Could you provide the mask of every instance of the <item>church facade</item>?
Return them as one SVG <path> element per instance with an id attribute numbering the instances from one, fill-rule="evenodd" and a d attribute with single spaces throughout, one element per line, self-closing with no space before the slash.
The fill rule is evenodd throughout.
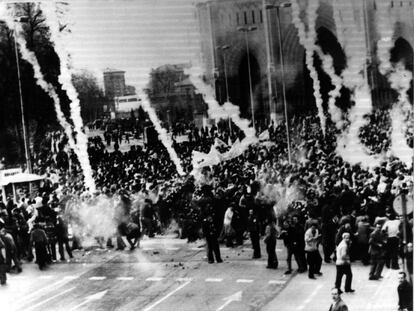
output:
<path id="1" fill-rule="evenodd" d="M 206 81 L 215 87 L 217 99 L 222 103 L 228 99 L 239 106 L 244 117 L 250 117 L 253 106 L 256 120 L 283 117 L 283 87 L 285 91 L 288 112 L 305 112 L 309 109 L 314 109 L 313 86 L 305 61 L 305 48 L 299 43 L 298 31 L 292 21 L 292 9 L 288 1 L 238 0 L 210 0 L 197 5 L 197 11 L 201 36 L 202 59 L 204 64 Z M 296 0 L 299 5 L 301 18 L 306 24 L 308 1 L 319 1 L 316 23 L 316 42 L 326 54 L 333 56 L 335 72 L 339 75 L 347 65 L 347 56 L 342 47 L 343 33 L 339 33 L 338 29 L 345 29 L 351 23 L 364 33 L 363 46 L 355 45 L 355 49 L 366 49 L 366 66 L 364 73 L 370 86 L 374 105 L 385 106 L 391 103 L 396 97 L 385 78 L 378 72 L 377 42 L 382 39 L 377 25 L 384 22 L 391 23 L 394 28 L 389 39 L 393 41 L 394 47 L 391 51 L 391 62 L 401 62 L 408 70 L 413 71 L 414 23 L 414 1 L 364 0 Z M 314 62 L 321 85 L 322 97 L 326 105 L 332 85 L 328 76 L 321 68 L 321 61 L 314 56 Z M 352 98 L 347 90 L 343 90 L 338 101 L 339 105 L 348 106 Z M 412 86 L 409 94 L 412 101 Z M 253 93 L 250 97 L 250 87 Z M 352 43 L 352 38 L 347 41 Z"/>

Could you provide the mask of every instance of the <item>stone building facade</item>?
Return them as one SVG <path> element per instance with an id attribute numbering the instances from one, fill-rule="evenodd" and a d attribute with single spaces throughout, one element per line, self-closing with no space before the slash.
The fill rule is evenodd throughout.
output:
<path id="1" fill-rule="evenodd" d="M 292 7 L 264 9 L 265 4 L 281 5 L 287 1 L 253 0 L 209 0 L 196 5 L 201 36 L 202 55 L 205 68 L 205 79 L 216 88 L 217 97 L 221 103 L 226 99 L 225 76 L 227 77 L 230 101 L 239 105 L 243 116 L 247 117 L 251 115 L 250 103 L 248 61 L 250 59 L 250 75 L 252 84 L 254 107 L 256 119 L 267 119 L 274 111 L 279 118 L 283 115 L 281 55 L 283 55 L 284 75 L 288 111 L 305 111 L 315 106 L 314 102 L 312 82 L 305 64 L 305 50 L 299 42 L 298 32 L 292 21 Z M 414 1 L 404 0 L 399 1 L 383 0 L 298 0 L 302 19 L 306 21 L 306 9 L 309 1 L 319 1 L 316 24 L 317 43 L 325 53 L 332 54 L 335 70 L 339 74 L 346 66 L 347 58 L 341 45 L 341 37 L 337 32 L 335 14 L 341 18 L 343 11 L 352 12 L 353 17 L 349 19 L 342 18 L 340 27 L 346 27 L 350 23 L 354 23 L 365 33 L 365 47 L 367 52 L 366 73 L 372 92 L 373 105 L 382 106 L 387 105 L 396 97 L 385 78 L 378 72 L 377 43 L 380 38 L 377 25 L 384 22 L 385 15 L 394 27 L 391 40 L 396 44 L 391 52 L 391 61 L 396 62 L 402 61 L 408 70 L 413 71 L 414 23 Z M 327 101 L 329 91 L 332 87 L 329 78 L 321 68 L 321 62 L 315 59 L 314 63 L 317 68 L 321 82 L 322 97 Z M 350 101 L 350 93 L 344 90 L 338 102 L 346 106 Z M 254 29 L 246 33 L 240 31 L 240 27 Z M 269 45 L 270 61 L 267 56 L 266 41 Z M 272 87 L 271 98 L 269 94 L 269 81 Z M 280 30 L 277 24 L 279 16 Z M 270 71 L 271 80 L 267 79 Z M 412 88 L 409 97 L 412 98 Z"/>

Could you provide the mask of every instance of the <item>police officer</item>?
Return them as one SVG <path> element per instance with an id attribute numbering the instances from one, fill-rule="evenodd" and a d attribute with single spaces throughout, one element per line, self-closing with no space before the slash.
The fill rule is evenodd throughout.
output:
<path id="1" fill-rule="evenodd" d="M 212 216 L 206 216 L 202 221 L 202 227 L 204 235 L 206 239 L 207 245 L 207 250 L 208 262 L 210 263 L 214 263 L 214 256 L 218 264 L 222 262 L 219 246 L 218 239 L 218 232 L 216 228 L 215 227 L 214 222 Z"/>

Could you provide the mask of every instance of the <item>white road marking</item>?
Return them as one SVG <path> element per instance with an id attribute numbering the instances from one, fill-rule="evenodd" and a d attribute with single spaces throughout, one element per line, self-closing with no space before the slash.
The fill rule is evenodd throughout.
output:
<path id="1" fill-rule="evenodd" d="M 228 305 L 232 302 L 235 301 L 241 301 L 242 299 L 242 291 L 239 291 L 232 295 L 224 298 L 223 299 L 223 300 L 227 301 L 216 310 L 216 311 L 220 311 L 222 310 Z"/>
<path id="2" fill-rule="evenodd" d="M 193 279 L 189 278 L 177 278 L 176 280 L 180 282 L 183 282 L 190 281 Z"/>
<path id="3" fill-rule="evenodd" d="M 191 249 L 190 247 L 190 250 L 197 251 L 204 250 L 204 247 L 200 248 L 196 247 L 192 247 Z"/>
<path id="4" fill-rule="evenodd" d="M 104 290 L 104 291 L 99 292 L 95 294 L 90 295 L 84 298 L 85 300 L 81 303 L 71 308 L 69 311 L 72 311 L 78 309 L 82 306 L 92 301 L 94 301 L 102 299 L 104 297 L 108 290 Z"/>
<path id="5" fill-rule="evenodd" d="M 117 280 L 126 281 L 130 281 L 134 279 L 134 277 L 117 277 Z"/>
<path id="6" fill-rule="evenodd" d="M 54 277 L 51 275 L 43 275 L 38 277 L 41 279 L 51 279 Z"/>
<path id="7" fill-rule="evenodd" d="M 151 251 L 156 249 L 154 248 L 145 247 L 141 249 L 144 251 Z"/>
<path id="8" fill-rule="evenodd" d="M 278 284 L 282 285 L 286 283 L 286 281 L 282 280 L 272 280 L 268 281 L 268 284 Z"/>
<path id="9" fill-rule="evenodd" d="M 77 279 L 80 277 L 78 276 L 65 276 L 64 279 L 67 280 L 72 280 Z"/>
<path id="10" fill-rule="evenodd" d="M 221 278 L 209 278 L 205 279 L 205 282 L 221 282 L 224 280 Z"/>
<path id="11" fill-rule="evenodd" d="M 321 284 L 317 286 L 309 296 L 297 309 L 297 310 L 301 310 L 305 308 L 308 303 L 310 302 L 323 286 L 323 284 Z"/>
<path id="12" fill-rule="evenodd" d="M 95 277 L 90 277 L 89 280 L 105 280 L 106 278 L 106 276 L 93 276 Z"/>
<path id="13" fill-rule="evenodd" d="M 69 292 L 75 289 L 76 287 L 77 286 L 70 288 L 60 293 L 43 300 L 40 302 L 34 305 L 32 305 L 28 308 L 26 308 L 23 310 L 28 311 L 29 311 L 34 309 L 52 300 Z"/>
<path id="14" fill-rule="evenodd" d="M 153 281 L 158 282 L 156 281 L 161 281 L 165 278 L 161 277 L 150 277 L 145 280 L 147 281 Z"/>
<path id="15" fill-rule="evenodd" d="M 146 308 L 142 311 L 148 311 L 152 309 L 165 300 L 171 296 L 175 293 L 183 288 L 189 284 L 190 284 L 191 281 L 188 281 L 182 284 L 174 290 L 162 298 Z"/>
<path id="16" fill-rule="evenodd" d="M 180 249 L 177 247 L 167 247 L 166 250 L 171 251 L 175 251 Z"/>
<path id="17" fill-rule="evenodd" d="M 236 282 L 239 283 L 251 283 L 255 280 L 247 279 L 237 279 Z"/>

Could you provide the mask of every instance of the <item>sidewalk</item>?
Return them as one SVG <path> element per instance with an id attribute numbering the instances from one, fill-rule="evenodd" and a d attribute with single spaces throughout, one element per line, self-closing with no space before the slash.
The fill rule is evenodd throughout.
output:
<path id="1" fill-rule="evenodd" d="M 308 278 L 307 274 L 298 274 L 290 281 L 282 292 L 261 310 L 267 311 L 274 310 L 292 311 L 295 310 L 319 311 L 328 310 L 332 302 L 330 292 L 334 284 L 336 273 L 336 269 L 334 264 L 324 264 L 321 269 L 323 276 L 317 278 L 317 280 L 312 280 Z M 362 266 L 359 262 L 352 265 L 353 278 L 352 287 L 356 293 L 346 293 L 342 294 L 343 301 L 347 304 L 349 311 L 354 311 L 358 310 L 363 311 L 379 310 L 390 311 L 397 310 L 398 302 L 397 285 L 398 287 L 398 274 L 399 270 L 392 270 L 385 268 L 382 274 L 384 278 L 378 281 L 368 281 L 369 266 Z M 345 282 L 345 277 L 343 277 L 342 290 Z"/>

